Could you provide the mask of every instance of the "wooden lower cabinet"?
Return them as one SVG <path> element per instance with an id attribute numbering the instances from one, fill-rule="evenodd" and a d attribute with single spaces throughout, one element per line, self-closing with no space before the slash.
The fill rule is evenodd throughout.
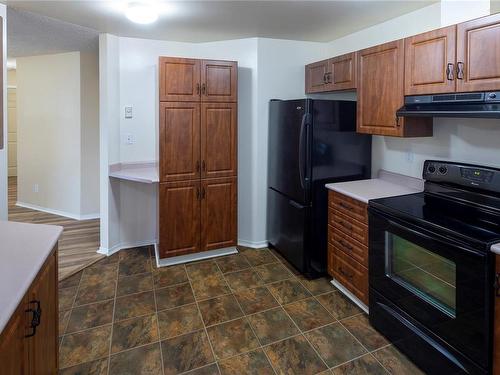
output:
<path id="1" fill-rule="evenodd" d="M 237 211 L 237 177 L 224 178 L 188 181 L 184 182 L 160 183 L 160 247 L 160 258 L 164 258 L 189 254 L 228 247 L 236 245 Z"/>
<path id="2" fill-rule="evenodd" d="M 57 373 L 58 367 L 58 325 L 57 250 L 56 246 L 40 271 L 5 328 L 0 335 L 0 374 L 5 375 L 52 375 Z M 34 313 L 30 309 L 41 312 L 39 323 L 35 330 L 30 327 Z"/>
<path id="3" fill-rule="evenodd" d="M 159 188 L 159 199 L 160 205 L 159 209 L 160 245 L 160 257 L 163 258 L 188 254 L 200 251 L 200 208 L 201 188 L 199 179 L 191 181 L 167 183 L 160 183 Z"/>
<path id="4" fill-rule="evenodd" d="M 368 305 L 368 228 L 367 205 L 364 203 L 336 192 L 329 191 L 328 246 L 328 270 L 330 275 L 366 305 Z"/>
<path id="5" fill-rule="evenodd" d="M 237 190 L 236 177 L 230 178 L 222 178 L 218 179 L 202 180 L 201 217 L 201 251 L 211 250 L 228 247 L 236 245 L 237 211 Z"/>

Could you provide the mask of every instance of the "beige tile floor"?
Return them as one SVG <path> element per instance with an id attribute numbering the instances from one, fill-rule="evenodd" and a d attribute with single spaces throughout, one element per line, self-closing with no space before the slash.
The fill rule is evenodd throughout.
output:
<path id="1" fill-rule="evenodd" d="M 240 253 L 206 261 L 157 269 L 150 248 L 127 249 L 102 260 L 60 283 L 60 362 L 61 374 L 211 374 L 398 374 L 417 374 L 422 373 L 371 327 L 365 314 L 338 292 L 326 278 L 310 281 L 299 276 L 276 254 L 268 249 L 240 249 Z"/>

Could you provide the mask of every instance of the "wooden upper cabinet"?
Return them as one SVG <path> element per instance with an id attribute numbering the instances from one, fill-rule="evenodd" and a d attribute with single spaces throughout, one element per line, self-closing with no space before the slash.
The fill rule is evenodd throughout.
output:
<path id="1" fill-rule="evenodd" d="M 425 94 L 446 93 L 455 91 L 455 75 L 456 25 L 413 36 L 405 39 L 405 95 L 418 95 Z"/>
<path id="2" fill-rule="evenodd" d="M 192 59 L 164 57 L 160 57 L 159 61 L 160 83 L 159 82 L 160 91 L 159 96 L 161 101 L 199 101 L 201 89 L 200 76 L 200 68 L 201 64 L 200 60 Z"/>
<path id="3" fill-rule="evenodd" d="M 202 84 L 201 91 L 201 100 L 204 102 L 237 102 L 237 62 L 227 61 L 202 60 L 201 65 L 201 80 Z"/>
<path id="4" fill-rule="evenodd" d="M 200 103 L 178 103 L 162 102 L 160 105 L 160 127 L 159 131 L 160 135 L 160 181 L 164 182 L 171 181 L 189 180 L 199 178 L 201 169 L 200 152 Z"/>
<path id="5" fill-rule="evenodd" d="M 237 174 L 237 103 L 203 103 L 201 117 L 201 142 L 202 178 L 209 178 L 233 176 Z"/>
<path id="6" fill-rule="evenodd" d="M 457 91 L 462 92 L 496 90 L 500 90 L 500 14 L 497 14 L 462 23 L 457 25 Z"/>
<path id="7" fill-rule="evenodd" d="M 36 329 L 36 334 L 29 338 L 30 374 L 50 375 L 57 373 L 58 363 L 58 304 L 56 295 L 58 287 L 57 258 L 57 253 L 51 255 L 37 280 L 30 289 L 28 295 L 28 306 L 32 309 L 38 309 L 36 301 L 40 303 L 40 308 L 42 312 L 40 320 L 40 324 Z"/>
<path id="8" fill-rule="evenodd" d="M 164 183 L 159 183 L 159 229 L 159 250 L 161 258 L 183 255 L 193 253 L 200 251 L 200 205 L 201 193 L 199 180 L 195 181 Z"/>
<path id="9" fill-rule="evenodd" d="M 328 91 L 327 87 L 328 87 L 327 75 L 330 71 L 330 61 L 328 60 L 321 61 L 306 65 L 305 70 L 305 83 L 306 93 L 312 93 Z"/>
<path id="10" fill-rule="evenodd" d="M 231 178 L 211 179 L 202 181 L 201 216 L 202 225 L 201 242 L 201 250 L 203 251 L 235 246 L 237 236 L 236 232 L 237 214 L 237 189 L 236 176 Z"/>
<path id="11" fill-rule="evenodd" d="M 335 57 L 329 60 L 329 71 L 327 74 L 327 81 L 329 86 L 329 90 L 333 91 L 340 90 L 347 90 L 356 89 L 357 85 L 356 77 L 357 71 L 356 67 L 357 65 L 356 52 L 355 52 Z"/>
<path id="12" fill-rule="evenodd" d="M 378 135 L 406 137 L 432 136 L 432 118 L 397 118 L 396 111 L 403 105 L 404 99 L 404 40 L 399 40 L 358 51 L 358 72 L 357 79 L 358 93 L 357 116 L 357 132 Z"/>

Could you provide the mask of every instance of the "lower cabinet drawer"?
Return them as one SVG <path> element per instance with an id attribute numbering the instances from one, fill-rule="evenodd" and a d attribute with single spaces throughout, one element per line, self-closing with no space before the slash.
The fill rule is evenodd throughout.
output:
<path id="1" fill-rule="evenodd" d="M 335 247 L 331 244 L 329 244 L 329 251 L 333 257 L 332 261 L 333 273 L 333 277 L 364 303 L 368 306 L 368 269 L 351 258 Z"/>
<path id="2" fill-rule="evenodd" d="M 335 209 L 329 208 L 329 224 L 336 228 L 340 230 L 363 245 L 368 246 L 368 226 L 359 222 L 344 214 Z"/>
<path id="3" fill-rule="evenodd" d="M 356 261 L 362 264 L 363 266 L 368 267 L 368 248 L 353 239 L 341 231 L 336 228 L 329 226 L 328 231 L 328 237 L 329 242 L 335 246 L 335 247 L 354 259 Z"/>

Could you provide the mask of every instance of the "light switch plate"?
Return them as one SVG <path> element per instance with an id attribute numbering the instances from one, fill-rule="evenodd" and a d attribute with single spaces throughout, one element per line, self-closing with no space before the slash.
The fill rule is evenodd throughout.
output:
<path id="1" fill-rule="evenodd" d="M 133 118 L 132 106 L 126 106 L 125 109 L 125 118 Z"/>

